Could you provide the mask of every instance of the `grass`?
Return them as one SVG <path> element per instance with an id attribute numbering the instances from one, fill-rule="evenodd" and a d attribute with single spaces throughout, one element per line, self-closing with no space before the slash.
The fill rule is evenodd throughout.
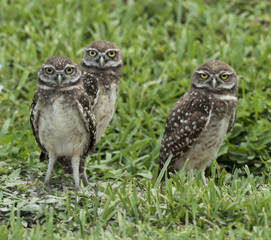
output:
<path id="1" fill-rule="evenodd" d="M 4 87 L 0 95 L 0 239 L 217 239 L 271 239 L 271 178 L 270 174 L 271 156 L 271 76 L 270 72 L 271 46 L 270 1 L 243 0 L 219 1 L 206 0 L 180 1 L 88 1 L 18 0 L 14 1 L 2 0 L 0 4 L 0 85 Z M 35 88 L 37 71 L 44 60 L 53 55 L 69 56 L 79 63 L 85 46 L 97 39 L 105 39 L 115 42 L 121 49 L 124 60 L 123 72 L 114 117 L 108 129 L 97 145 L 95 152 L 87 161 L 86 168 L 91 185 L 76 194 L 73 188 L 73 180 L 65 177 L 57 167 L 51 179 L 52 191 L 47 191 L 42 184 L 46 171 L 46 164 L 38 161 L 39 151 L 29 126 L 29 109 Z M 157 176 L 157 162 L 160 144 L 168 112 L 174 103 L 189 87 L 191 75 L 195 67 L 208 59 L 220 59 L 229 63 L 236 71 L 239 78 L 239 100 L 237 120 L 233 130 L 227 137 L 220 150 L 218 158 L 207 171 L 207 187 L 202 186 L 199 172 L 195 170 L 194 175 L 181 172 L 160 183 L 161 176 Z"/>

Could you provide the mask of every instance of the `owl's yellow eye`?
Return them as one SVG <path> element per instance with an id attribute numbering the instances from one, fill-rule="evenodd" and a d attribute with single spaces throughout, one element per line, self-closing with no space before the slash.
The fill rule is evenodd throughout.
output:
<path id="1" fill-rule="evenodd" d="M 222 80 L 226 80 L 229 76 L 228 74 L 221 74 L 220 77 Z"/>
<path id="2" fill-rule="evenodd" d="M 45 68 L 46 73 L 50 75 L 54 73 L 54 72 L 53 68 L 49 67 Z"/>
<path id="3" fill-rule="evenodd" d="M 93 50 L 91 50 L 87 53 L 92 57 L 95 57 L 97 54 L 97 52 Z"/>
<path id="4" fill-rule="evenodd" d="M 115 51 L 110 51 L 106 54 L 111 58 L 115 57 L 116 53 Z"/>
<path id="5" fill-rule="evenodd" d="M 202 79 L 207 79 L 209 75 L 205 73 L 201 73 L 200 76 Z"/>
<path id="6" fill-rule="evenodd" d="M 66 73 L 70 75 L 71 74 L 73 73 L 74 69 L 71 67 L 67 67 L 65 70 Z"/>

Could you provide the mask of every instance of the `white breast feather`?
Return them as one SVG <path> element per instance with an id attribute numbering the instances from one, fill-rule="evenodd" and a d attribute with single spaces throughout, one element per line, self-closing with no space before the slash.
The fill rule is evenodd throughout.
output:
<path id="1" fill-rule="evenodd" d="M 114 84 L 110 90 L 111 91 L 107 94 L 102 94 L 100 91 L 97 103 L 94 108 L 94 112 L 96 119 L 97 123 L 96 136 L 96 142 L 98 142 L 98 141 L 108 126 L 113 116 L 115 103 L 116 102 L 117 92 L 117 85 Z"/>
<path id="2" fill-rule="evenodd" d="M 43 105 L 40 112 L 39 125 L 39 136 L 41 143 L 47 150 L 47 151 L 55 153 L 58 156 L 68 156 L 81 155 L 86 145 L 89 140 L 89 134 L 87 131 L 83 121 L 76 107 L 77 106 L 72 107 L 64 101 L 63 97 L 58 97 L 53 103 L 52 105 Z"/>
<path id="3" fill-rule="evenodd" d="M 217 153 L 226 135 L 229 123 L 230 117 L 226 116 L 221 120 L 217 121 L 216 119 L 212 117 L 211 112 L 205 128 L 205 129 L 188 152 L 183 155 L 180 160 L 176 161 L 174 167 L 177 169 L 181 169 L 188 158 L 190 160 L 187 165 L 187 170 L 197 168 L 204 171 L 209 162 L 217 157 Z"/>

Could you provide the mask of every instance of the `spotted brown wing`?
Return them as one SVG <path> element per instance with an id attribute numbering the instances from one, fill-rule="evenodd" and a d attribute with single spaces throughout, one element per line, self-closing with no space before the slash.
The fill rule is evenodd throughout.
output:
<path id="1" fill-rule="evenodd" d="M 95 145 L 96 137 L 96 121 L 94 113 L 93 113 L 91 105 L 90 106 L 88 95 L 84 93 L 79 96 L 77 100 L 77 106 L 80 114 L 85 124 L 87 130 L 90 134 L 90 140 L 89 145 L 86 150 L 86 153 L 84 154 L 90 154 L 93 150 Z"/>
<path id="2" fill-rule="evenodd" d="M 236 119 L 236 111 L 233 111 L 233 112 L 230 119 L 229 125 L 227 131 L 228 134 L 232 129 L 235 123 Z M 237 106 L 237 103 L 236 104 Z"/>
<path id="3" fill-rule="evenodd" d="M 33 134 L 35 138 L 36 142 L 41 150 L 40 159 L 40 161 L 44 161 L 44 160 L 48 159 L 48 155 L 46 150 L 41 143 L 39 137 L 38 124 L 39 120 L 39 116 L 38 103 L 39 105 L 38 96 L 38 92 L 36 91 L 32 100 L 30 112 L 30 124 Z"/>
<path id="4" fill-rule="evenodd" d="M 190 91 L 178 100 L 173 107 L 170 112 L 166 122 L 166 126 L 161 146 L 159 159 L 160 171 L 170 155 L 173 154 L 172 159 L 168 167 L 168 171 L 174 171 L 173 167 L 176 160 L 181 157 L 184 153 L 188 151 L 198 138 L 205 128 L 209 120 L 211 113 L 211 107 L 209 99 L 204 95 L 198 92 Z"/>
<path id="5" fill-rule="evenodd" d="M 90 101 L 91 106 L 95 105 L 97 101 L 99 92 L 98 91 L 98 82 L 96 78 L 90 73 L 85 72 L 82 76 L 83 85 L 86 92 Z"/>

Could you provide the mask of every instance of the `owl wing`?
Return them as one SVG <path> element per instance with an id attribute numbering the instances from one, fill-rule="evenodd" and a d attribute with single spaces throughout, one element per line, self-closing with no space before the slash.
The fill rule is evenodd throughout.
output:
<path id="1" fill-rule="evenodd" d="M 227 131 L 228 134 L 232 129 L 235 123 L 236 119 L 236 111 L 233 111 L 233 112 L 230 119 L 229 124 Z M 236 104 L 237 106 L 237 103 Z"/>
<path id="2" fill-rule="evenodd" d="M 168 171 L 174 171 L 173 166 L 176 160 L 181 157 L 184 153 L 188 151 L 195 142 L 206 127 L 210 118 L 211 112 L 211 106 L 210 102 L 206 96 L 202 94 L 197 92 L 191 91 L 186 94 L 182 97 L 176 103 L 171 110 L 167 119 L 166 126 L 163 139 L 161 145 L 159 160 L 160 170 L 167 160 L 171 153 L 173 155 L 172 159 L 168 167 Z"/>
<path id="3" fill-rule="evenodd" d="M 96 121 L 94 113 L 92 112 L 92 108 L 87 94 L 85 93 L 79 96 L 76 101 L 77 101 L 77 106 L 80 114 L 85 124 L 85 126 L 87 130 L 90 134 L 90 140 L 89 145 L 86 149 L 85 153 L 82 155 L 86 154 L 86 155 L 90 154 L 93 150 L 95 145 L 96 137 Z"/>
<path id="4" fill-rule="evenodd" d="M 93 77 L 91 73 L 85 72 L 82 76 L 83 85 L 86 92 L 88 96 L 90 103 L 91 106 L 94 106 L 97 102 L 99 93 L 98 88 L 98 83 L 97 79 Z"/>
<path id="5" fill-rule="evenodd" d="M 36 142 L 41 150 L 40 159 L 41 161 L 45 161 L 43 160 L 47 159 L 47 152 L 46 150 L 41 143 L 39 137 L 38 131 L 39 113 L 39 103 L 38 94 L 39 93 L 35 92 L 31 105 L 30 116 L 30 123 L 33 134 L 35 138 Z"/>

